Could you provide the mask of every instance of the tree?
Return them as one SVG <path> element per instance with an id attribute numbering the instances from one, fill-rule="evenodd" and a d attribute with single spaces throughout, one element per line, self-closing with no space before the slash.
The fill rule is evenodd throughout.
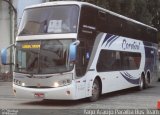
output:
<path id="1" fill-rule="evenodd" d="M 120 14 L 136 20 L 151 26 L 153 26 L 159 30 L 160 30 L 160 0 L 76 0 L 74 1 L 79 1 L 88 2 L 99 6 L 107 9 Z M 53 0 L 52 0 L 50 1 L 55 1 Z"/>

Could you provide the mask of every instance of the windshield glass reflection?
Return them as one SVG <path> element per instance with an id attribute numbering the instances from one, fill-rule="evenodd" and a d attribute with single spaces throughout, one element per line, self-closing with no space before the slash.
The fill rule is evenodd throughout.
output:
<path id="1" fill-rule="evenodd" d="M 73 66 L 68 64 L 68 57 L 69 51 L 68 51 L 70 43 L 73 41 L 71 40 L 47 40 L 43 41 L 37 41 L 21 42 L 17 42 L 16 47 L 16 62 L 15 71 L 18 72 L 24 73 L 28 73 L 39 74 L 37 73 L 44 74 L 59 73 L 68 71 L 72 70 Z"/>
<path id="2" fill-rule="evenodd" d="M 19 35 L 21 36 L 32 35 L 47 34 L 64 33 L 75 33 L 77 32 L 77 28 L 79 12 L 79 7 L 75 5 L 67 5 L 63 6 L 53 6 L 47 7 L 33 8 L 27 9 L 25 10 L 23 15 L 21 25 L 20 23 Z"/>

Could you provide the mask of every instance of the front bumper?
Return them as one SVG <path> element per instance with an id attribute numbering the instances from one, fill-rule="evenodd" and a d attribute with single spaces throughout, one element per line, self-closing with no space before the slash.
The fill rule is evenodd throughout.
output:
<path id="1" fill-rule="evenodd" d="M 75 88 L 73 84 L 73 83 L 71 84 L 70 85 L 56 88 L 49 88 L 45 89 L 35 88 L 28 88 L 20 86 L 13 84 L 13 90 L 16 97 L 19 98 L 35 99 L 39 98 L 46 99 L 64 100 L 74 100 L 76 99 L 75 94 L 76 90 L 75 92 Z M 44 96 L 42 97 L 38 97 L 34 95 L 36 94 L 44 94 Z"/>

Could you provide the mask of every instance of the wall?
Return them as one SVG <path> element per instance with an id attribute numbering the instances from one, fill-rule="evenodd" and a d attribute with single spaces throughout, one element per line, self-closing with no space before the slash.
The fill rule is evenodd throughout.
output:
<path id="1" fill-rule="evenodd" d="M 0 0 L 0 50 L 3 48 L 7 47 L 10 43 L 10 32 L 11 34 L 10 25 L 10 20 L 9 7 L 8 3 L 5 2 Z M 8 70 L 7 69 L 8 67 L 6 66 L 2 66 L 1 64 L 1 60 L 0 62 L 0 72 L 4 72 Z"/>

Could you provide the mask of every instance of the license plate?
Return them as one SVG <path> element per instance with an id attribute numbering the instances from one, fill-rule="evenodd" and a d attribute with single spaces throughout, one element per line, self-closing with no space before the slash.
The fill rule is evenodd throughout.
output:
<path id="1" fill-rule="evenodd" d="M 45 97 L 44 93 L 36 93 L 34 94 L 35 98 L 44 98 Z"/>

